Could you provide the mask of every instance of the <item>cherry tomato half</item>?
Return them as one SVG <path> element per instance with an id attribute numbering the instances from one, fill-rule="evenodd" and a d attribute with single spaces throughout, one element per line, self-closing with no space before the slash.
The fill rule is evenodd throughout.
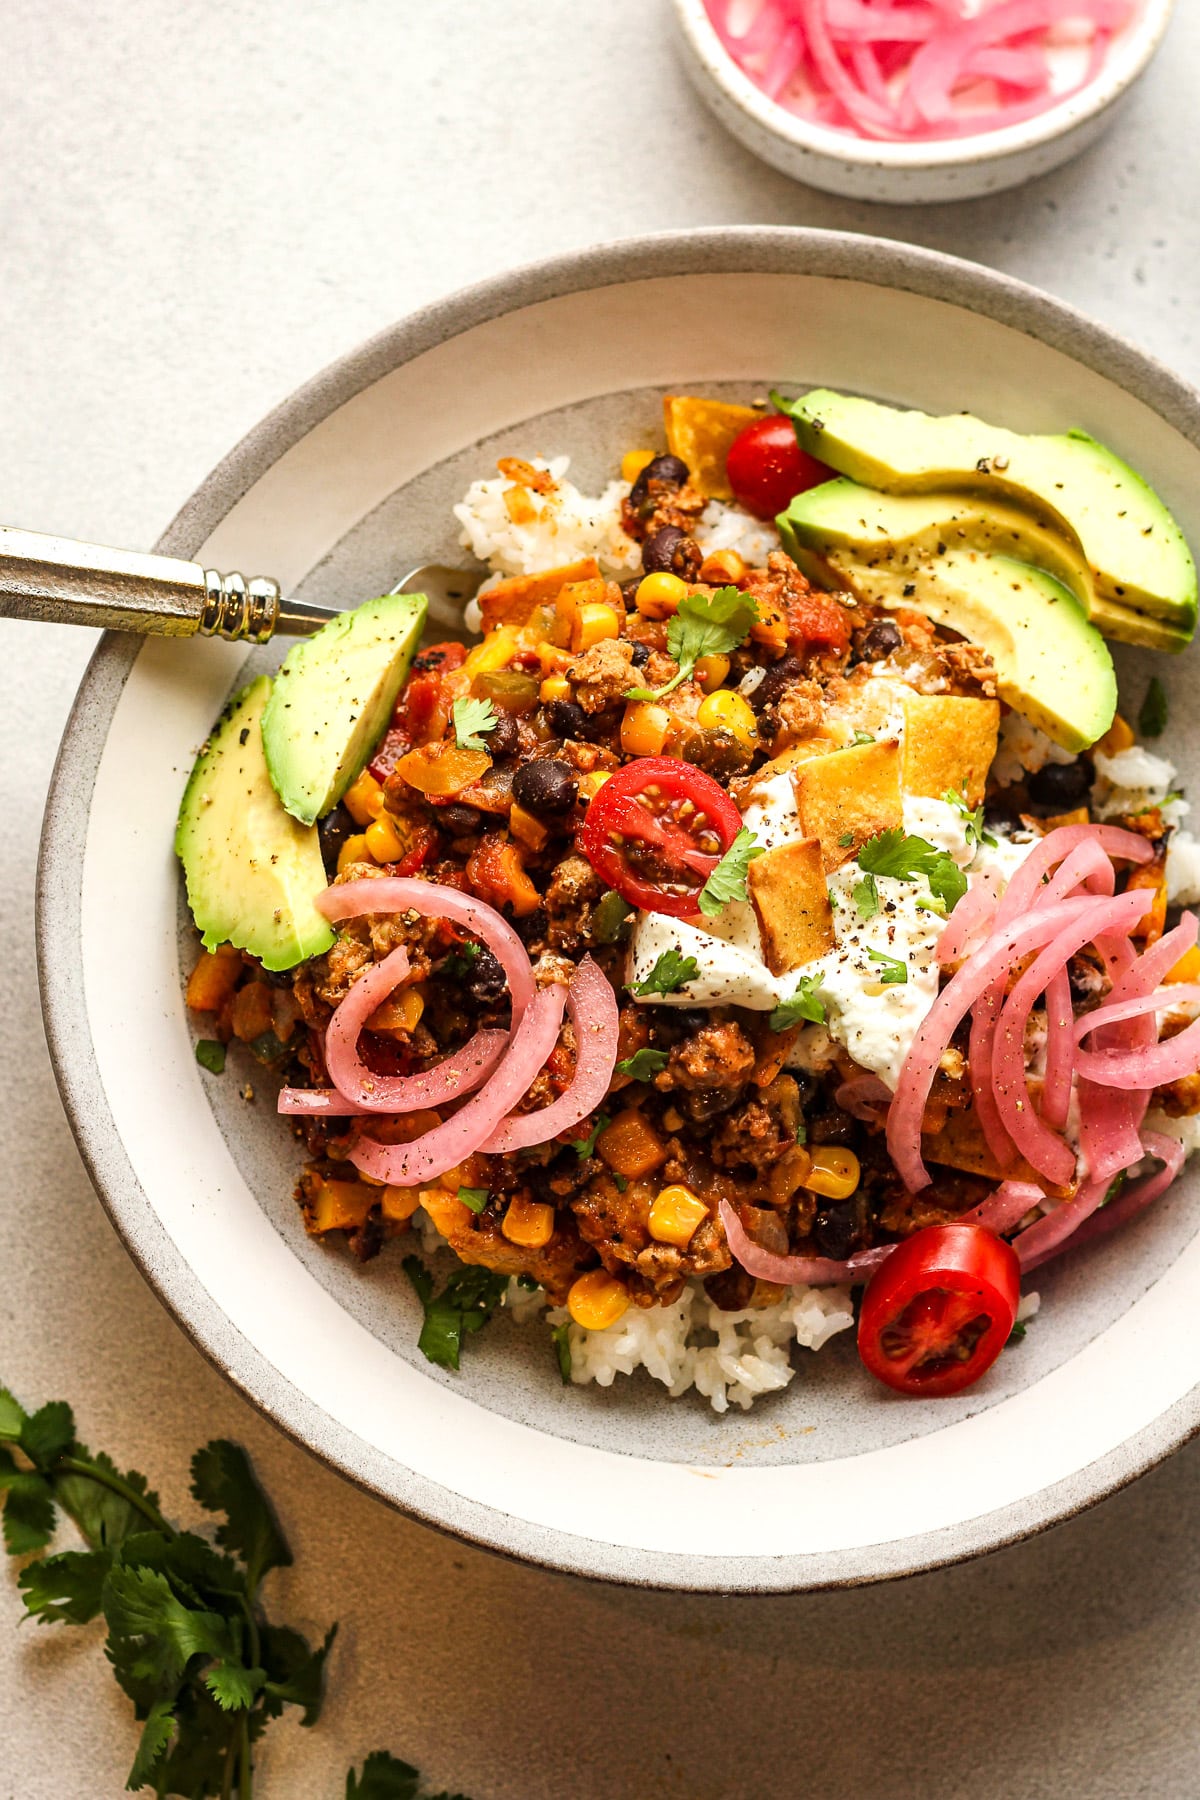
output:
<path id="1" fill-rule="evenodd" d="M 600 877 L 633 906 L 679 918 L 697 914 L 699 893 L 721 857 L 733 842 L 742 822 L 736 806 L 716 781 L 691 765 L 671 757 L 640 757 L 612 775 L 590 802 L 579 837 L 580 847 Z"/>
<path id="2" fill-rule="evenodd" d="M 726 473 L 735 497 L 741 505 L 761 519 L 770 519 L 786 508 L 793 496 L 833 478 L 833 471 L 800 448 L 792 422 L 785 414 L 773 413 L 752 421 L 736 435 L 727 453 Z"/>
<path id="3" fill-rule="evenodd" d="M 1011 1334 L 1019 1299 L 1019 1261 L 1011 1246 L 979 1224 L 951 1224 L 922 1228 L 895 1248 L 881 1265 L 865 1290 L 859 1316 L 858 1345 L 861 1359 L 870 1372 L 896 1391 L 910 1395 L 939 1396 L 957 1393 L 972 1384 L 994 1363 Z"/>

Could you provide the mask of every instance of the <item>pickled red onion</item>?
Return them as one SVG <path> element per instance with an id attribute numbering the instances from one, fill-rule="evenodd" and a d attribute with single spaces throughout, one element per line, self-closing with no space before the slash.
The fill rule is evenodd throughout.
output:
<path id="1" fill-rule="evenodd" d="M 980 1205 L 961 1215 L 958 1222 L 977 1223 L 999 1235 L 1004 1235 L 1013 1230 L 1033 1207 L 1044 1203 L 1045 1195 L 1042 1188 L 1033 1183 L 1016 1180 L 1006 1180 Z"/>
<path id="2" fill-rule="evenodd" d="M 1072 1249 L 1118 1229 L 1162 1194 L 1175 1180 L 1184 1161 L 1184 1147 L 1177 1139 L 1151 1131 L 1141 1133 L 1141 1147 L 1145 1154 L 1158 1160 L 1164 1165 L 1159 1171 L 1129 1186 L 1106 1206 L 1095 1208 L 1070 1235 L 1022 1261 L 1023 1272 L 1028 1272 L 1066 1249 Z"/>
<path id="3" fill-rule="evenodd" d="M 1097 1029 L 1131 1019 L 1168 1010 L 1177 1005 L 1200 1003 L 1200 984 L 1176 984 L 1157 989 L 1145 996 L 1130 999 L 1116 1004 L 1106 1003 L 1076 1020 L 1074 1026 L 1075 1037 L 1078 1042 Z"/>
<path id="4" fill-rule="evenodd" d="M 480 938 L 499 960 L 508 981 L 514 1024 L 534 997 L 534 983 L 528 953 L 512 926 L 494 908 L 454 887 L 407 877 L 383 876 L 335 884 L 316 897 L 315 905 L 327 919 L 336 922 L 348 918 L 414 910 L 423 916 L 452 921 Z"/>
<path id="5" fill-rule="evenodd" d="M 866 1282 L 895 1246 L 887 1245 L 860 1252 L 845 1261 L 816 1257 L 780 1256 L 764 1250 L 750 1239 L 731 1204 L 723 1198 L 717 1204 L 731 1254 L 737 1263 L 755 1278 L 786 1286 L 798 1284 L 813 1286 Z"/>
<path id="6" fill-rule="evenodd" d="M 429 1069 L 402 1076 L 384 1076 L 373 1073 L 357 1052 L 360 1034 L 374 1012 L 408 976 L 410 965 L 406 949 L 401 946 L 359 975 L 335 1010 L 326 1030 L 324 1045 L 325 1064 L 332 1082 L 343 1096 L 365 1111 L 394 1114 L 445 1105 L 480 1086 L 495 1069 L 509 1041 L 509 1032 L 496 1030 L 476 1032 L 466 1044 Z"/>
<path id="7" fill-rule="evenodd" d="M 480 1146 L 486 1154 L 501 1154 L 544 1143 L 577 1124 L 596 1108 L 608 1092 L 617 1056 L 618 1008 L 612 987 L 590 955 L 578 967 L 567 992 L 567 1008 L 576 1036 L 576 1065 L 573 1079 L 562 1095 L 540 1110 L 510 1117 Z"/>
<path id="8" fill-rule="evenodd" d="M 335 1088 L 314 1089 L 310 1090 L 284 1087 L 278 1096 L 277 1111 L 281 1114 L 309 1116 L 369 1116 L 368 1109 L 348 1099 Z"/>
<path id="9" fill-rule="evenodd" d="M 956 905 L 938 941 L 936 953 L 938 962 L 944 966 L 959 960 L 982 932 L 990 925 L 997 909 L 1000 877 L 994 870 L 986 870 L 970 877 L 967 894 Z"/>
<path id="10" fill-rule="evenodd" d="M 1035 1266 L 1064 1242 L 1102 1202 L 1109 1184 L 1103 1180 L 1092 1180 L 1083 1184 L 1073 1198 L 1038 1220 L 1016 1238 L 1013 1246 L 1020 1260 L 1023 1272 Z"/>
<path id="11" fill-rule="evenodd" d="M 407 1144 L 389 1145 L 364 1134 L 351 1149 L 349 1159 L 359 1170 L 389 1185 L 410 1186 L 432 1180 L 480 1149 L 528 1088 L 555 1046 L 567 996 L 566 988 L 558 984 L 539 990 L 524 1011 L 499 1071 L 451 1117 Z"/>

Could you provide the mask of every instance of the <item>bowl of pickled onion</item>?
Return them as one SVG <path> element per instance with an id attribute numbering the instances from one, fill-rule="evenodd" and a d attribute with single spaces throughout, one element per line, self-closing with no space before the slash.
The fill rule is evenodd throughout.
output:
<path id="1" fill-rule="evenodd" d="M 1112 124 L 1165 38 L 1173 0 L 674 0 L 688 75 L 713 114 L 747 148 L 785 173 L 816 188 L 856 198 L 895 203 L 950 201 L 1001 191 L 1048 172 L 1083 151 Z"/>

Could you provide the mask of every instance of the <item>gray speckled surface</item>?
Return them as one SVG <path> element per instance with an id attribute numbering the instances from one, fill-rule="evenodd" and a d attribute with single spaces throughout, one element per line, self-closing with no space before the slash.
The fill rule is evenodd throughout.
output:
<path id="1" fill-rule="evenodd" d="M 1184 0 L 1167 51 L 1115 135 L 1076 165 L 1012 197 L 928 212 L 870 208 L 821 198 L 760 167 L 699 110 L 674 63 L 665 10 L 643 0 L 442 2 L 423 16 L 368 0 L 328 10 L 300 0 L 181 10 L 159 0 L 44 7 L 11 0 L 0 21 L 0 228 L 7 251 L 0 293 L 0 517 L 39 529 L 147 545 L 210 465 L 261 414 L 331 357 L 423 301 L 514 261 L 643 229 L 746 220 L 879 230 L 955 251 L 1044 284 L 1200 378 L 1194 310 L 1196 181 L 1177 148 L 1188 130 L 1200 15 Z M 263 1794 L 336 1795 L 351 1757 L 384 1742 L 481 1799 L 748 1795 L 775 1777 L 789 1791 L 901 1800 L 1190 1797 L 1200 1789 L 1194 1695 L 1200 1668 L 1194 1516 L 1200 1452 L 1195 1445 L 1092 1514 L 988 1561 L 884 1589 L 789 1600 L 720 1601 L 588 1587 L 481 1556 L 396 1518 L 285 1443 L 216 1377 L 164 1316 L 116 1242 L 85 1180 L 59 1107 L 40 1034 L 32 954 L 33 863 L 40 807 L 58 733 L 89 648 L 84 634 L 2 624 L 0 1062 L 9 1085 L 0 1227 L 0 1376 L 29 1398 L 70 1395 L 85 1433 L 160 1477 L 168 1509 L 182 1511 L 189 1450 L 219 1430 L 247 1443 L 282 1502 L 299 1556 L 279 1599 L 303 1623 L 342 1617 L 333 1704 L 316 1734 L 279 1726 L 261 1761 Z M 119 1794 L 131 1750 L 126 1710 L 87 1635 L 0 1631 L 0 1795 L 96 1797 Z M 0 1625 L 18 1615 L 7 1575 L 0 1577 Z"/>

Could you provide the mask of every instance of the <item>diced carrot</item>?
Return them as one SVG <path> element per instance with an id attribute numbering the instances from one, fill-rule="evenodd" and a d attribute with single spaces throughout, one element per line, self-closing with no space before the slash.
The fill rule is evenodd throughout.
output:
<path id="1" fill-rule="evenodd" d="M 551 603 L 565 584 L 591 580 L 599 577 L 599 567 L 594 558 L 588 557 L 573 563 L 532 575 L 516 577 L 497 583 L 479 597 L 485 631 L 489 631 L 501 623 L 516 625 L 527 623 L 541 606 Z"/>
<path id="2" fill-rule="evenodd" d="M 230 944 L 222 944 L 212 951 L 202 950 L 188 980 L 186 992 L 186 1003 L 189 1009 L 200 1012 L 219 1012 L 233 993 L 244 968 L 242 952 Z"/>
<path id="3" fill-rule="evenodd" d="M 636 1109 L 631 1108 L 619 1114 L 596 1138 L 596 1152 L 613 1171 L 628 1180 L 641 1178 L 660 1166 L 666 1160 L 667 1150 L 652 1128 Z"/>
<path id="4" fill-rule="evenodd" d="M 354 1229 L 361 1226 L 378 1198 L 378 1191 L 363 1182 L 330 1179 L 307 1172 L 301 1183 L 303 1210 L 306 1228 L 310 1234 L 319 1235 L 329 1231 Z"/>
<path id="5" fill-rule="evenodd" d="M 272 988 L 266 982 L 252 981 L 238 990 L 233 1002 L 232 1023 L 234 1035 L 243 1042 L 252 1042 L 273 1028 Z"/>

